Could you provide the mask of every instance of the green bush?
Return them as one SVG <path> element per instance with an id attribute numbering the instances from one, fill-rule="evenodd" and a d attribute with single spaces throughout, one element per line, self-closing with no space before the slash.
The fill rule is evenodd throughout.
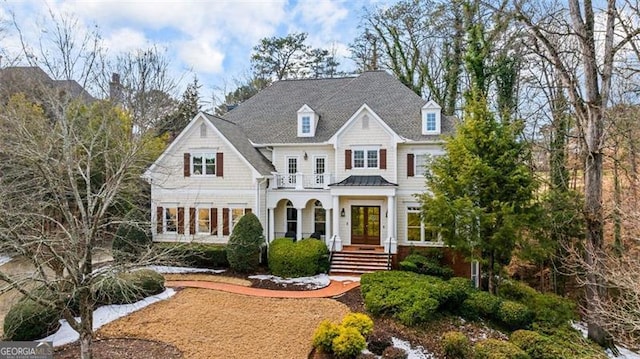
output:
<path id="1" fill-rule="evenodd" d="M 361 288 L 366 308 L 373 314 L 380 316 L 386 315 L 394 317 L 406 325 L 417 325 L 431 320 L 437 317 L 439 312 L 446 311 L 455 312 L 471 290 L 464 280 L 445 281 L 440 278 L 401 271 L 382 271 L 362 275 L 361 280 Z"/>
<path id="2" fill-rule="evenodd" d="M 55 309 L 43 306 L 29 299 L 19 301 L 11 307 L 4 319 L 4 339 L 12 341 L 31 341 L 45 337 L 56 331 L 59 326 L 60 312 Z"/>
<path id="3" fill-rule="evenodd" d="M 257 216 L 251 212 L 242 216 L 234 228 L 229 240 L 227 247 L 227 259 L 231 268 L 235 271 L 244 273 L 254 271 L 258 268 L 261 248 L 264 243 L 263 228 Z"/>
<path id="4" fill-rule="evenodd" d="M 504 341 L 495 339 L 486 339 L 477 343 L 474 347 L 474 359 L 530 359 L 526 352 L 525 352 L 514 344 Z"/>
<path id="5" fill-rule="evenodd" d="M 457 331 L 449 331 L 443 335 L 442 340 L 442 344 L 443 350 L 447 358 L 452 359 L 464 359 L 469 358 L 471 353 L 472 353 L 470 340 L 468 338 L 464 333 Z"/>
<path id="6" fill-rule="evenodd" d="M 362 350 L 366 348 L 366 341 L 365 339 L 356 328 L 348 327 L 340 327 L 338 336 L 333 339 L 332 348 L 333 353 L 339 358 L 352 358 L 358 355 Z"/>
<path id="7" fill-rule="evenodd" d="M 289 238 L 277 238 L 269 245 L 269 267 L 272 274 L 283 277 L 305 277 L 327 272 L 329 268 L 329 252 L 324 242 L 313 238 L 304 239 L 295 243 Z"/>
<path id="8" fill-rule="evenodd" d="M 498 318 L 502 324 L 510 330 L 525 329 L 531 325 L 534 315 L 526 305 L 513 301 L 507 300 L 501 303 L 498 312 Z"/>
<path id="9" fill-rule="evenodd" d="M 562 329 L 549 336 L 537 332 L 524 330 L 519 330 L 512 333 L 509 341 L 523 350 L 533 359 L 551 359 L 560 358 L 569 359 L 592 358 L 605 359 L 607 357 L 603 350 L 597 345 L 584 339 L 581 334 L 574 330 L 570 329 Z"/>
<path id="10" fill-rule="evenodd" d="M 333 341 L 339 334 L 339 326 L 332 322 L 328 320 L 323 320 L 319 325 L 315 331 L 313 337 L 312 342 L 314 347 L 319 348 L 323 351 L 328 353 L 332 352 Z"/>
<path id="11" fill-rule="evenodd" d="M 462 305 L 460 312 L 466 318 L 474 320 L 480 318 L 489 319 L 489 320 L 498 318 L 497 314 L 502 301 L 501 299 L 487 292 L 481 291 L 472 291 Z"/>
<path id="12" fill-rule="evenodd" d="M 132 272 L 128 272 L 124 274 L 124 278 L 132 282 L 135 287 L 139 289 L 143 298 L 161 293 L 165 290 L 164 281 L 164 277 L 159 273 L 149 269 L 140 269 Z"/>
<path id="13" fill-rule="evenodd" d="M 93 288 L 97 305 L 124 304 L 134 303 L 147 297 L 153 295 L 160 293 L 165 290 L 164 283 L 164 277 L 155 271 L 144 269 L 131 272 L 115 273 L 110 273 L 99 278 L 95 283 Z"/>
<path id="14" fill-rule="evenodd" d="M 510 342 L 522 349 L 533 359 L 546 359 L 565 358 L 561 350 L 547 337 L 537 332 L 526 330 L 517 330 L 510 335 Z"/>
<path id="15" fill-rule="evenodd" d="M 524 283 L 512 280 L 506 280 L 501 282 L 497 289 L 497 293 L 500 297 L 505 299 L 510 300 L 521 302 L 528 300 L 536 296 L 538 293 L 536 290 Z"/>
<path id="16" fill-rule="evenodd" d="M 343 319 L 341 323 L 342 327 L 351 327 L 357 329 L 362 336 L 366 337 L 372 332 L 374 324 L 371 318 L 365 314 L 361 313 L 348 313 Z"/>
<path id="17" fill-rule="evenodd" d="M 447 279 L 451 278 L 453 275 L 453 271 L 451 268 L 445 267 L 440 264 L 440 259 L 436 258 L 431 258 L 418 254 L 411 254 L 398 264 L 401 270 L 440 277 Z"/>
<path id="18" fill-rule="evenodd" d="M 406 351 L 402 349 L 391 346 L 385 349 L 382 354 L 382 358 L 387 359 L 407 359 L 408 355 Z"/>
<path id="19" fill-rule="evenodd" d="M 158 252 L 167 252 L 167 255 L 173 258 L 179 264 L 190 267 L 205 268 L 228 268 L 229 264 L 227 258 L 226 249 L 226 245 L 214 244 L 188 243 L 160 242 L 155 242 L 154 246 Z"/>
<path id="20" fill-rule="evenodd" d="M 119 225 L 112 243 L 112 251 L 115 262 L 131 262 L 136 260 L 140 255 L 149 250 L 152 244 L 151 235 L 148 230 L 146 231 L 135 225 L 127 223 Z"/>

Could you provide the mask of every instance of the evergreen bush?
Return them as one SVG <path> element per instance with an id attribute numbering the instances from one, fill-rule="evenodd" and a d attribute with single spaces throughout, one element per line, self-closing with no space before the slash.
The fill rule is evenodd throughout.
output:
<path id="1" fill-rule="evenodd" d="M 470 340 L 468 338 L 464 333 L 457 331 L 449 331 L 444 334 L 441 341 L 444 353 L 448 359 L 463 359 L 470 358 L 472 351 Z"/>
<path id="2" fill-rule="evenodd" d="M 4 319 L 4 339 L 12 341 L 30 341 L 43 338 L 56 331 L 59 326 L 60 313 L 55 309 L 41 305 L 30 299 L 25 299 L 19 301 L 11 307 Z"/>
<path id="3" fill-rule="evenodd" d="M 319 348 L 324 352 L 328 353 L 332 352 L 333 339 L 339 335 L 339 326 L 329 320 L 323 320 L 319 325 L 315 331 L 313 337 L 312 342 L 314 347 Z"/>
<path id="4" fill-rule="evenodd" d="M 283 277 L 305 277 L 328 272 L 329 266 L 329 253 L 328 249 L 323 241 L 311 238 L 305 239 L 295 242 L 288 238 L 277 238 L 269 245 L 269 268 L 272 274 Z"/>
<path id="5" fill-rule="evenodd" d="M 453 271 L 452 269 L 441 265 L 439 258 L 432 258 L 417 254 L 411 254 L 398 264 L 401 270 L 402 270 L 440 277 L 447 280 L 453 276 Z"/>
<path id="6" fill-rule="evenodd" d="M 510 330 L 523 329 L 529 328 L 534 318 L 534 314 L 526 305 L 510 300 L 506 300 L 501 303 L 498 312 L 498 318 L 503 325 Z"/>
<path id="7" fill-rule="evenodd" d="M 340 326 L 338 335 L 333 339 L 332 348 L 333 353 L 339 358 L 353 358 L 362 352 L 362 350 L 366 348 L 366 340 L 356 328 Z"/>
<path id="8" fill-rule="evenodd" d="M 263 228 L 259 221 L 258 217 L 254 213 L 249 213 L 242 216 L 234 228 L 229 240 L 226 253 L 230 268 L 238 272 L 245 273 L 254 271 L 258 268 L 261 247 L 264 243 Z"/>

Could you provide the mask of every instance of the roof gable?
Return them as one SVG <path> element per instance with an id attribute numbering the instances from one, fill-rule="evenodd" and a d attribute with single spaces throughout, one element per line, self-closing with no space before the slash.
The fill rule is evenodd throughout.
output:
<path id="1" fill-rule="evenodd" d="M 340 136 L 352 126 L 352 125 L 359 117 L 362 113 L 366 112 L 372 116 L 374 120 L 376 120 L 389 135 L 394 138 L 395 142 L 399 142 L 403 139 L 391 128 L 365 103 L 350 117 L 347 121 L 327 142 L 335 145 L 338 141 Z"/>

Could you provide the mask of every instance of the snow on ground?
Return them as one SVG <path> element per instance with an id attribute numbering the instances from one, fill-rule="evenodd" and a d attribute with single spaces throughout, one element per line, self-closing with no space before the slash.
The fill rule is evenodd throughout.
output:
<path id="1" fill-rule="evenodd" d="M 5 264 L 12 260 L 13 257 L 7 255 L 1 254 L 0 255 L 0 266 Z"/>
<path id="2" fill-rule="evenodd" d="M 271 275 L 255 275 L 247 277 L 250 279 L 267 280 L 272 281 L 276 283 L 286 284 L 290 284 L 298 286 L 305 286 L 309 289 L 319 289 L 328 286 L 330 283 L 330 279 L 328 275 L 324 274 L 320 274 L 315 276 L 309 277 L 289 278 L 283 279 L 283 278 Z"/>
<path id="3" fill-rule="evenodd" d="M 436 357 L 431 353 L 427 352 L 422 346 L 418 346 L 412 349 L 410 342 L 406 341 L 393 337 L 392 338 L 392 342 L 394 347 L 402 349 L 406 351 L 408 355 L 407 359 L 433 359 Z"/>
<path id="4" fill-rule="evenodd" d="M 159 294 L 148 297 L 140 301 L 130 304 L 101 306 L 96 309 L 93 314 L 93 329 L 96 330 L 106 324 L 152 304 L 168 298 L 174 295 L 175 291 L 170 288 Z M 61 326 L 57 332 L 39 341 L 52 341 L 54 346 L 59 346 L 74 342 L 79 339 L 79 334 L 70 326 L 65 319 L 60 320 Z"/>
<path id="5" fill-rule="evenodd" d="M 640 359 L 640 354 L 632 351 L 624 347 L 616 346 L 620 354 L 616 356 L 616 355 L 609 350 L 606 351 L 608 358 L 627 359 Z M 587 324 L 583 322 L 572 322 L 571 325 L 572 327 L 580 332 L 586 338 L 588 334 Z"/>
<path id="6" fill-rule="evenodd" d="M 159 273 L 168 274 L 196 273 L 209 273 L 218 274 L 227 271 L 223 269 L 219 270 L 200 268 L 181 267 L 169 266 L 162 266 L 154 265 L 146 267 L 147 268 L 153 270 Z"/>

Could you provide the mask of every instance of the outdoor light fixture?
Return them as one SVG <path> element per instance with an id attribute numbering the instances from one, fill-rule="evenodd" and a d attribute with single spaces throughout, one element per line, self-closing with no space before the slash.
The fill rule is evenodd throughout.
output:
<path id="1" fill-rule="evenodd" d="M 305 150 L 303 157 L 304 160 L 306 161 L 308 159 L 308 155 Z"/>
<path id="2" fill-rule="evenodd" d="M 343 207 L 340 213 L 341 217 L 345 217 L 345 210 Z"/>

